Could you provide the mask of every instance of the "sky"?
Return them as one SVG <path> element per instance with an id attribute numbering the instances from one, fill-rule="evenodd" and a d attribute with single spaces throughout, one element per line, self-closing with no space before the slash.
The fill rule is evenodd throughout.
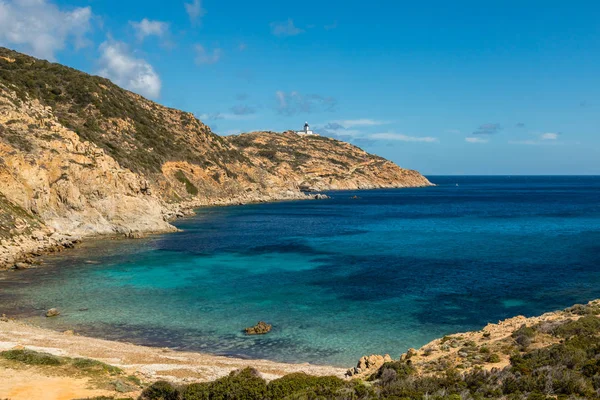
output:
<path id="1" fill-rule="evenodd" d="M 301 130 L 306 120 L 317 133 L 345 140 L 409 168 L 431 175 L 544 174 L 600 174 L 600 1 L 499 1 L 305 0 L 301 1 L 257 0 L 110 1 L 106 0 L 0 0 L 0 45 L 111 79 L 117 84 L 167 106 L 192 112 L 218 134 L 227 135 L 258 130 Z"/>

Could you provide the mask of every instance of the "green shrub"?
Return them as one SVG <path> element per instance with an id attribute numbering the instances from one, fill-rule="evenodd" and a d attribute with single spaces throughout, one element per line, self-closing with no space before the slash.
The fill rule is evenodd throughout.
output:
<path id="1" fill-rule="evenodd" d="M 72 360 L 72 365 L 76 368 L 88 371 L 95 372 L 106 372 L 112 375 L 120 374 L 123 372 L 120 368 L 110 365 L 106 364 L 102 362 L 90 359 L 82 358 L 76 358 Z"/>
<path id="2" fill-rule="evenodd" d="M 165 381 L 157 381 L 143 391 L 138 400 L 179 400 L 180 396 L 179 392 L 174 386 L 169 383 Z"/>
<path id="3" fill-rule="evenodd" d="M 557 336 L 566 338 L 577 335 L 582 336 L 594 335 L 600 333 L 600 318 L 593 315 L 586 315 L 575 321 L 570 321 L 554 329 L 553 333 Z"/>
<path id="4" fill-rule="evenodd" d="M 184 171 L 178 170 L 175 174 L 175 178 L 180 182 L 185 184 L 186 190 L 189 194 L 194 195 L 194 196 L 198 194 L 198 190 L 196 186 L 192 184 L 183 172 Z"/>
<path id="5" fill-rule="evenodd" d="M 490 354 L 487 361 L 490 363 L 496 363 L 500 362 L 500 358 L 498 354 L 494 353 L 492 354 Z"/>
<path id="6" fill-rule="evenodd" d="M 257 371 L 251 368 L 246 368 L 242 370 L 231 372 L 229 376 L 217 380 L 211 383 L 209 388 L 211 400 L 226 400 L 230 399 L 241 400 L 260 400 L 264 399 L 267 393 L 267 384 L 259 375 Z"/>
<path id="7" fill-rule="evenodd" d="M 60 357 L 58 357 L 48 353 L 38 352 L 30 350 L 10 350 L 1 352 L 0 355 L 4 359 L 21 362 L 25 364 L 32 365 L 37 365 L 58 366 L 63 364 L 64 360 Z"/>
<path id="8" fill-rule="evenodd" d="M 341 389 L 345 386 L 345 382 L 341 379 L 333 376 L 318 377 L 308 375 L 304 373 L 293 373 L 272 381 L 268 385 L 268 394 L 270 399 L 282 399 L 292 395 L 302 395 L 311 398 L 317 398 L 321 397 L 328 398 L 332 398 Z"/>
<path id="9" fill-rule="evenodd" d="M 181 399 L 184 400 L 208 400 L 212 398 L 210 396 L 211 392 L 211 383 L 195 383 L 187 386 L 182 392 Z"/>

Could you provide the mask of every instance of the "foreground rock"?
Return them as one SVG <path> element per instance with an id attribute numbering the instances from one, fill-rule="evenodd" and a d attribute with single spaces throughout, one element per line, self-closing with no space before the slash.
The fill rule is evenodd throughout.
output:
<path id="1" fill-rule="evenodd" d="M 375 355 L 365 356 L 361 357 L 356 367 L 350 369 L 346 372 L 346 376 L 355 378 L 368 376 L 374 373 L 382 366 L 387 362 L 391 362 L 393 360 L 389 354 L 383 355 Z"/>
<path id="2" fill-rule="evenodd" d="M 51 317 L 55 317 L 60 315 L 60 311 L 59 310 L 55 308 L 50 308 L 52 309 L 47 310 L 45 314 L 45 316 L 49 318 Z"/>
<path id="3" fill-rule="evenodd" d="M 266 334 L 270 332 L 272 328 L 272 325 L 262 321 L 258 322 L 255 326 L 245 328 L 245 333 L 249 335 L 259 335 Z"/>

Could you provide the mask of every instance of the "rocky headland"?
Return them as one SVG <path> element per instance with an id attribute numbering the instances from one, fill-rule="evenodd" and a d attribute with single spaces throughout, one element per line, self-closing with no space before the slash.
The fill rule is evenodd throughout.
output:
<path id="1" fill-rule="evenodd" d="M 320 136 L 302 137 L 294 133 L 257 132 L 228 137 L 218 136 L 190 113 L 165 107 L 118 87 L 108 80 L 0 47 L 0 268 L 23 268 L 35 264 L 37 255 L 49 251 L 59 251 L 72 246 L 83 238 L 101 235 L 116 235 L 135 237 L 149 233 L 175 231 L 170 221 L 201 206 L 318 198 L 323 196 L 305 193 L 311 191 L 426 186 L 431 184 L 418 172 L 407 170 L 349 144 Z"/>

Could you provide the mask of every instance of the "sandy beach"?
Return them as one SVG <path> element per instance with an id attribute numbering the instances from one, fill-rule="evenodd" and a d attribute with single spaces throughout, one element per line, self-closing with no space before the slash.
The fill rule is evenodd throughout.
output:
<path id="1" fill-rule="evenodd" d="M 288 364 L 262 360 L 246 360 L 189 352 L 181 352 L 163 348 L 154 348 L 81 336 L 70 332 L 62 333 L 36 327 L 17 321 L 0 322 L 0 351 L 23 348 L 66 357 L 80 357 L 94 359 L 123 369 L 127 374 L 136 376 L 146 382 L 164 379 L 169 381 L 186 383 L 213 380 L 226 375 L 231 371 L 251 366 L 261 372 L 264 378 L 270 380 L 294 372 L 305 372 L 312 375 L 333 375 L 342 377 L 347 370 L 339 368 L 306 364 Z M 56 374 L 46 368 L 34 367 L 14 367 L 5 363 L 0 366 L 0 397 L 13 400 L 46 399 L 66 400 L 104 395 L 124 395 L 113 391 L 98 389 L 89 378 Z M 125 396 L 135 397 L 140 393 L 132 392 Z"/>

